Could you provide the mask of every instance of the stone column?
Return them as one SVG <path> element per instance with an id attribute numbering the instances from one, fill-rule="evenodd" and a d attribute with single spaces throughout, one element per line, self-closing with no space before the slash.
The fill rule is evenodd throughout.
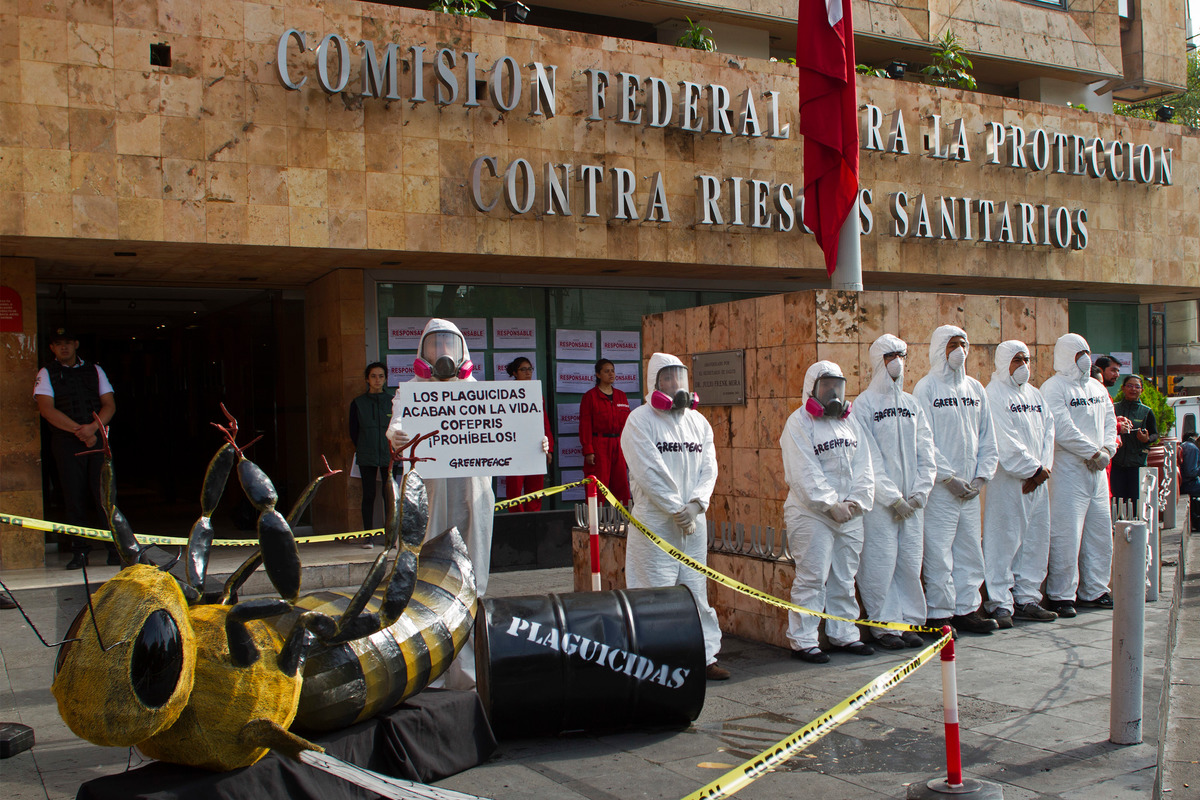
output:
<path id="1" fill-rule="evenodd" d="M 307 286 L 305 298 L 305 325 L 310 456 L 310 476 L 323 472 L 322 456 L 327 457 L 332 468 L 343 469 L 344 473 L 326 481 L 313 502 L 311 517 L 316 533 L 337 533 L 361 528 L 359 481 L 348 477 L 354 453 L 348 434 L 348 412 L 350 401 L 364 390 L 363 374 L 366 348 L 363 277 L 362 270 L 340 269 L 325 276 Z"/>
<path id="2" fill-rule="evenodd" d="M 35 263 L 33 259 L 5 258 L 0 289 L 0 513 L 41 518 L 43 511 L 39 417 L 31 394 L 38 363 L 38 350 Z M 7 570 L 41 567 L 44 563 L 44 533 L 0 523 L 0 567 Z M 19 322 L 20 330 L 9 330 Z"/>

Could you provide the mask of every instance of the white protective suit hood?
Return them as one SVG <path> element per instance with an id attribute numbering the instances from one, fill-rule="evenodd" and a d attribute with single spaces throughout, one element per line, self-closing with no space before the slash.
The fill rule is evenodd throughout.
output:
<path id="1" fill-rule="evenodd" d="M 1006 340 L 997 345 L 994 361 L 995 370 L 991 378 L 992 381 L 999 381 L 1005 383 L 1013 388 L 1021 388 L 1010 373 L 1011 360 L 1019 353 L 1023 353 L 1028 356 L 1029 350 L 1026 344 L 1018 340 Z"/>
<path id="2" fill-rule="evenodd" d="M 1057 374 L 1069 382 L 1081 383 L 1087 380 L 1091 380 L 1090 375 L 1082 375 L 1076 365 L 1076 359 L 1078 352 L 1091 349 L 1085 338 L 1075 333 L 1067 333 L 1058 339 L 1055 346 L 1053 366 Z"/>
<path id="3" fill-rule="evenodd" d="M 685 366 L 679 358 L 671 354 L 657 352 L 652 354 L 648 364 L 644 398 L 647 404 L 651 404 L 659 372 L 666 367 L 675 366 Z M 691 391 L 689 373 L 689 392 Z"/>
<path id="4" fill-rule="evenodd" d="M 816 380 L 820 377 L 825 376 L 844 377 L 839 365 L 833 362 L 822 360 L 815 363 L 809 367 L 805 375 L 803 386 L 803 395 L 801 399 L 801 405 L 805 404 L 812 394 Z"/>
<path id="5" fill-rule="evenodd" d="M 888 372 L 884 363 L 884 356 L 890 353 L 907 351 L 907 344 L 900 338 L 891 334 L 883 334 L 869 347 L 869 355 L 872 372 L 872 379 L 867 389 L 885 394 L 893 392 L 902 392 L 907 374 L 907 363 L 905 371 L 898 379 L 893 380 Z"/>
<path id="6" fill-rule="evenodd" d="M 439 318 L 431 318 L 424 327 L 417 351 L 418 358 L 423 356 L 426 337 L 436 332 L 449 332 L 457 335 L 462 342 L 463 359 L 459 366 L 471 360 L 468 346 L 460 329 L 452 322 Z M 418 376 L 414 376 L 413 380 L 422 381 L 432 381 L 436 378 L 422 378 Z M 464 380 L 476 380 L 471 375 Z M 455 377 L 447 380 L 460 380 Z"/>
<path id="7" fill-rule="evenodd" d="M 960 384 L 966 376 L 965 367 L 960 371 L 953 370 L 947 361 L 946 350 L 948 343 L 956 336 L 961 336 L 969 342 L 969 338 L 964 330 L 956 326 L 950 325 L 943 325 L 934 330 L 931 336 L 929 355 L 930 370 L 929 374 L 935 376 L 947 384 L 956 385 Z"/>

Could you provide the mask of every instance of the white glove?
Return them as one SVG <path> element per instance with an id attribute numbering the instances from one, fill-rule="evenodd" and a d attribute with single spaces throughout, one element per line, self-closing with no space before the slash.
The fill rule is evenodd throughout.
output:
<path id="1" fill-rule="evenodd" d="M 388 430 L 387 437 L 391 443 L 394 449 L 398 451 L 403 449 L 411 442 L 411 437 L 400 428 L 396 427 Z"/>
<path id="2" fill-rule="evenodd" d="M 973 487 L 964 480 L 955 476 L 943 481 L 943 484 L 952 495 L 959 498 L 968 499 L 973 496 L 971 493 Z"/>
<path id="3" fill-rule="evenodd" d="M 547 455 L 550 453 L 549 440 L 548 436 L 543 436 L 542 443 L 542 452 Z"/>
<path id="4" fill-rule="evenodd" d="M 976 477 L 971 481 L 968 493 L 962 496 L 963 501 L 973 499 L 979 495 L 982 488 L 986 483 L 986 480 L 980 477 Z"/>
<path id="5" fill-rule="evenodd" d="M 891 505 L 891 510 L 898 521 L 906 520 L 915 514 L 916 509 L 908 502 L 901 498 Z"/>
<path id="6" fill-rule="evenodd" d="M 673 514 L 674 520 L 681 528 L 685 528 L 690 525 L 694 530 L 695 524 L 695 520 L 704 512 L 698 501 L 693 500 L 689 502 L 681 509 Z"/>
<path id="7" fill-rule="evenodd" d="M 1107 467 L 1111 460 L 1111 456 L 1105 450 L 1101 450 L 1095 457 L 1097 465 L 1096 471 L 1104 470 Z"/>
<path id="8" fill-rule="evenodd" d="M 828 514 L 836 523 L 843 524 L 850 521 L 853 516 L 853 504 L 849 502 L 842 502 L 836 504 L 829 510 Z"/>
<path id="9" fill-rule="evenodd" d="M 915 509 L 920 509 L 924 507 L 926 503 L 926 498 L 920 494 L 915 494 L 909 497 L 908 497 L 906 502 Z"/>

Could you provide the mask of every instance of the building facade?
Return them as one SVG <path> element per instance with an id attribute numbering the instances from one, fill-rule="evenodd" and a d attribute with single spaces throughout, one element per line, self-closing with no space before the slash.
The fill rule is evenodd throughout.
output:
<path id="1" fill-rule="evenodd" d="M 64 320 L 85 331 L 81 353 L 105 365 L 116 387 L 115 445 L 121 468 L 146 494 L 187 507 L 216 441 L 207 433 L 222 401 L 265 438 L 252 454 L 293 498 L 326 456 L 337 466 L 351 463 L 345 415 L 369 361 L 388 360 L 397 378 L 411 355 L 403 327 L 434 314 L 479 327 L 478 362 L 491 378 L 509 356 L 530 350 L 568 442 L 580 368 L 642 327 L 643 315 L 827 285 L 820 250 L 801 224 L 803 180 L 793 64 L 794 11 L 782 3 L 615 3 L 602 19 L 577 2 L 533 6 L 525 23 L 467 18 L 351 0 L 273 4 L 220 0 L 115 0 L 40 6 L 5 3 L 0 91 L 0 223 L 5 348 L 0 368 L 1 512 L 40 517 L 47 502 L 31 379 L 46 350 L 41 332 Z M 1150 304 L 1200 297 L 1200 136 L 1178 125 L 1104 114 L 1111 97 L 1139 100 L 1183 86 L 1183 4 L 1148 1 L 1123 20 L 1114 4 L 995 2 L 974 4 L 974 19 L 941 3 L 854 3 L 859 62 L 908 65 L 901 80 L 866 76 L 860 81 L 862 269 L 867 289 L 1045 297 L 1100 306 L 1080 331 L 1102 349 L 1139 354 L 1138 321 Z M 946 31 L 957 32 L 976 62 L 981 92 L 933 87 L 911 79 Z M 312 518 L 323 532 L 357 528 L 353 482 L 323 489 Z M 0 558 L 5 567 L 41 561 L 40 535 L 5 533 Z M 715 53 L 673 46 L 685 14 L 712 28 Z M 561 330 L 592 335 L 593 349 L 562 348 Z M 576 454 L 560 452 L 564 477 Z"/>

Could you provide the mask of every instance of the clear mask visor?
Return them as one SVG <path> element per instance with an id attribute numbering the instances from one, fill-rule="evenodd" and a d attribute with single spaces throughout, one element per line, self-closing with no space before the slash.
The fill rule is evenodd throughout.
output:
<path id="1" fill-rule="evenodd" d="M 679 391 L 688 392 L 688 369 L 681 365 L 671 365 L 660 370 L 656 377 L 655 389 L 673 398 Z"/>
<path id="2" fill-rule="evenodd" d="M 826 375 L 818 378 L 815 383 L 812 396 L 820 402 L 823 406 L 828 407 L 836 401 L 841 406 L 845 406 L 845 388 L 846 382 L 844 377 Z"/>

